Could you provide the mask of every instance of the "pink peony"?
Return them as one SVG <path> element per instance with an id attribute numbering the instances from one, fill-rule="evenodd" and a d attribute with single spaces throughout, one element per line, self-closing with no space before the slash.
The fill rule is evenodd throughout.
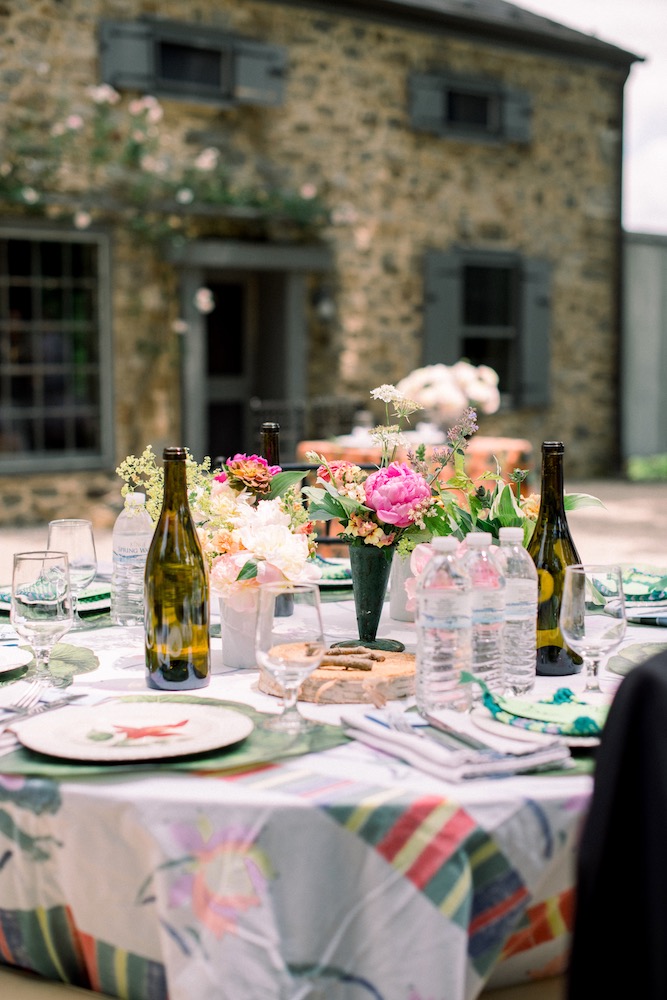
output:
<path id="1" fill-rule="evenodd" d="M 403 463 L 395 462 L 371 474 L 364 483 L 366 505 L 375 511 L 379 520 L 403 528 L 413 523 L 416 511 L 431 497 L 431 490 L 425 478 Z"/>

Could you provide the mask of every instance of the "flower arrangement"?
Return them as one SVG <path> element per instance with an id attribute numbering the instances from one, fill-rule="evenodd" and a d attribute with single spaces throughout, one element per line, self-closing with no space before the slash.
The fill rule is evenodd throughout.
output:
<path id="1" fill-rule="evenodd" d="M 259 583 L 285 579 L 292 581 L 318 577 L 320 570 L 310 561 L 315 549 L 309 515 L 301 502 L 299 484 L 304 475 L 299 472 L 283 472 L 279 466 L 269 466 L 265 459 L 256 455 L 236 454 L 217 472 L 211 471 L 209 458 L 199 465 L 189 454 L 186 463 L 189 504 L 209 570 L 212 589 L 224 598 L 232 598 L 239 610 L 252 605 L 255 590 Z M 150 446 L 138 458 L 129 455 L 115 471 L 126 482 L 121 491 L 123 495 L 137 487 L 146 490 L 148 514 L 156 521 L 162 505 L 163 473 Z"/>
<path id="2" fill-rule="evenodd" d="M 447 428 L 457 422 L 466 407 L 473 407 L 484 414 L 491 414 L 497 411 L 500 405 L 500 396 L 498 388 L 498 375 L 493 369 L 485 365 L 474 366 L 463 359 L 452 366 L 437 364 L 426 366 L 415 370 L 397 383 L 396 390 L 421 405 L 434 423 Z"/>
<path id="3" fill-rule="evenodd" d="M 387 423 L 371 430 L 371 437 L 381 446 L 381 461 L 377 470 L 369 473 L 353 463 L 342 460 L 330 461 L 314 452 L 307 454 L 308 461 L 320 463 L 317 473 L 319 486 L 305 488 L 311 520 L 339 519 L 343 527 L 342 537 L 352 545 L 374 545 L 406 556 L 422 543 L 427 543 L 436 535 L 453 535 L 461 540 L 471 531 L 487 531 L 497 539 L 502 526 L 521 526 L 524 531 L 524 545 L 529 544 L 539 509 L 539 495 L 522 496 L 521 488 L 528 475 L 527 470 L 515 469 L 505 483 L 497 463 L 495 471 L 487 471 L 474 482 L 465 471 L 465 451 L 468 441 L 477 429 L 476 412 L 472 407 L 465 408 L 457 423 L 448 431 L 448 445 L 433 450 L 427 462 L 424 445 L 407 452 L 408 462 L 395 461 L 396 450 L 403 444 L 402 423 L 421 408 L 416 401 L 407 398 L 397 386 L 385 384 L 371 391 L 371 397 L 385 402 Z M 570 510 L 601 503 L 587 494 L 565 494 L 565 507 Z M 441 474 L 447 465 L 452 465 L 451 475 L 445 480 Z M 389 423 L 390 405 L 395 422 Z"/>
<path id="4" fill-rule="evenodd" d="M 288 220 L 305 233 L 328 222 L 326 210 L 313 183 L 304 184 L 299 192 L 270 189 L 261 184 L 253 186 L 233 180 L 215 146 L 196 150 L 184 161 L 175 159 L 161 103 L 152 95 L 124 99 L 112 86 L 104 84 L 87 89 L 88 102 L 75 111 L 65 111 L 47 128 L 20 110 L 5 129 L 0 167 L 0 200 L 35 212 L 52 213 L 71 203 L 74 226 L 83 230 L 110 210 L 121 211 L 128 224 L 137 232 L 155 240 L 178 235 L 186 223 L 188 214 L 210 211 L 212 206 L 234 218 L 269 218 Z"/>
<path id="5" fill-rule="evenodd" d="M 456 530 L 456 523 L 452 518 L 453 501 L 447 496 L 439 477 L 444 467 L 458 455 L 462 461 L 466 441 L 477 429 L 475 411 L 467 409 L 457 425 L 449 431 L 447 447 L 434 450 L 430 468 L 424 460 L 424 447 L 418 448 L 409 463 L 394 461 L 397 448 L 403 444 L 402 423 L 421 407 L 393 386 L 385 384 L 371 391 L 372 398 L 384 401 L 388 422 L 373 429 L 370 436 L 381 446 L 381 460 L 378 469 L 371 473 L 348 461 L 330 461 L 314 452 L 307 454 L 308 461 L 321 464 L 317 472 L 318 486 L 305 488 L 311 519 L 318 520 L 339 519 L 344 529 L 342 537 L 353 545 L 369 545 L 389 549 L 402 543 L 408 548 L 437 534 L 449 534 Z M 391 405 L 394 422 L 389 423 Z"/>

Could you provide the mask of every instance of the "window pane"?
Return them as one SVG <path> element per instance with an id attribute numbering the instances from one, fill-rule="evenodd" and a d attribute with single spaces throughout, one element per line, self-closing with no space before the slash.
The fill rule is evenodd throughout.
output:
<path id="1" fill-rule="evenodd" d="M 167 42 L 160 42 L 158 49 L 158 77 L 165 81 L 173 81 L 202 84 L 207 86 L 220 87 L 221 83 L 221 61 L 222 57 L 220 51 L 215 49 L 207 49 Z"/>
<path id="2" fill-rule="evenodd" d="M 44 448 L 48 451 L 61 451 L 66 450 L 67 445 L 66 440 L 66 427 L 65 420 L 54 416 L 47 419 L 44 424 Z"/>
<path id="3" fill-rule="evenodd" d="M 32 301 L 31 290 L 29 287 L 17 286 L 10 286 L 9 291 L 9 312 L 12 319 L 29 321 L 32 317 Z"/>
<path id="4" fill-rule="evenodd" d="M 446 109 L 447 121 L 452 124 L 458 124 L 469 125 L 486 129 L 490 123 L 490 115 L 491 97 L 487 94 L 450 90 L 447 93 Z"/>
<path id="5" fill-rule="evenodd" d="M 7 240 L 7 258 L 8 272 L 10 275 L 23 276 L 29 275 L 31 271 L 31 256 L 32 242 L 25 240 Z"/>
<path id="6" fill-rule="evenodd" d="M 64 247 L 61 243 L 48 241 L 39 244 L 40 254 L 40 265 L 42 275 L 49 277 L 59 277 L 63 275 L 66 264 L 65 263 Z"/>
<path id="7" fill-rule="evenodd" d="M 484 364 L 494 369 L 498 375 L 500 391 L 505 393 L 513 391 L 513 370 L 514 342 L 507 339 L 487 338 L 463 338 L 463 356 L 474 365 Z"/>
<path id="8" fill-rule="evenodd" d="M 504 267 L 466 265 L 463 270 L 463 326 L 512 326 L 515 322 L 514 297 L 514 268 Z"/>
<path id="9" fill-rule="evenodd" d="M 15 377 L 10 379 L 10 400 L 12 405 L 21 406 L 28 406 L 33 405 L 34 401 L 33 381 L 30 376 Z"/>

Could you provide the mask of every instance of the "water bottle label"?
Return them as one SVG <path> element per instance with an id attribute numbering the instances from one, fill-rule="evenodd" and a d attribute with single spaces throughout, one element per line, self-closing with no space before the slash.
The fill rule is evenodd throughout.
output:
<path id="1" fill-rule="evenodd" d="M 113 558 L 124 561 L 134 560 L 138 558 L 143 558 L 147 555 L 148 547 L 145 542 L 137 540 L 133 542 L 126 541 L 114 546 L 113 551 Z"/>
<path id="2" fill-rule="evenodd" d="M 470 594 L 457 592 L 452 593 L 445 590 L 426 590 L 420 595 L 418 621 L 418 625 L 428 629 L 440 629 L 459 630 L 471 627 L 472 616 Z"/>
<path id="3" fill-rule="evenodd" d="M 505 618 L 509 620 L 531 620 L 536 619 L 538 590 L 536 581 L 529 579 L 508 579 L 506 590 L 506 605 Z"/>
<path id="4" fill-rule="evenodd" d="M 488 625 L 499 624 L 504 621 L 505 613 L 505 598 L 504 591 L 493 593 L 473 590 L 473 606 L 472 615 L 473 625 Z"/>

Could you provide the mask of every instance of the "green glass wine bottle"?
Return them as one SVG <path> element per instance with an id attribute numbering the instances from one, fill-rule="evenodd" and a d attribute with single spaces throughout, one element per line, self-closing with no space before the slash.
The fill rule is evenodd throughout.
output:
<path id="1" fill-rule="evenodd" d="M 537 650 L 536 671 L 538 675 L 565 675 L 578 673 L 582 669 L 583 659 L 566 645 L 559 624 L 559 619 L 566 565 L 579 563 L 580 559 L 570 533 L 565 512 L 563 494 L 563 464 L 564 446 L 562 442 L 543 442 L 542 449 L 541 499 L 535 528 L 527 549 L 537 568 L 539 582 L 537 624 Z"/>
<path id="2" fill-rule="evenodd" d="M 186 475 L 186 448 L 169 447 L 164 449 L 164 495 L 162 508 L 147 557 L 145 576 L 145 654 L 148 686 L 165 690 L 195 689 L 208 685 L 210 678 L 209 595 L 207 570 L 188 503 Z"/>
<path id="3" fill-rule="evenodd" d="M 275 422 L 265 422 L 260 425 L 260 454 L 267 462 L 269 466 L 280 466 L 280 448 L 279 439 L 280 425 Z"/>

